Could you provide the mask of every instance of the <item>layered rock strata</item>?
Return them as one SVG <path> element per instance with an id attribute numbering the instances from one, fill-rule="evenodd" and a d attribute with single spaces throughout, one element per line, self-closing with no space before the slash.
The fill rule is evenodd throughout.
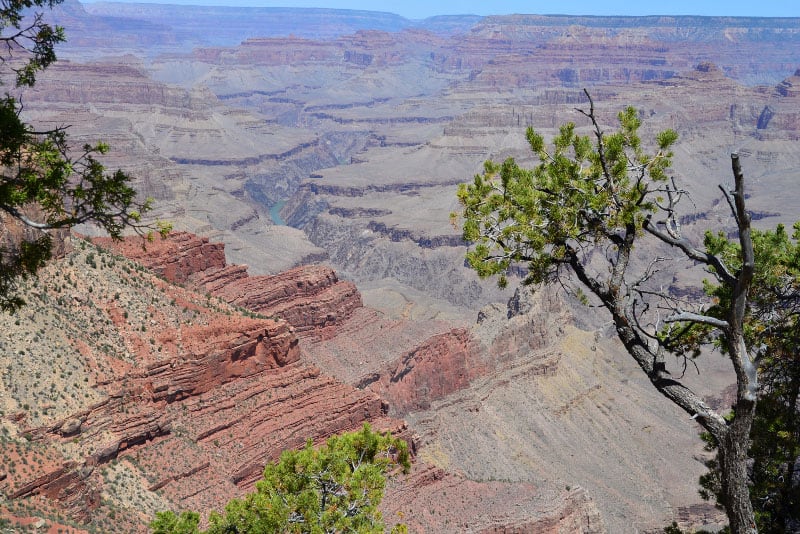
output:
<path id="1" fill-rule="evenodd" d="M 294 327 L 283 319 L 245 317 L 221 300 L 172 285 L 132 266 L 124 259 L 83 245 L 62 261 L 59 273 L 44 273 L 52 282 L 29 296 L 30 321 L 49 326 L 39 330 L 61 343 L 57 358 L 68 360 L 61 379 L 74 376 L 77 396 L 69 386 L 64 392 L 76 399 L 77 411 L 61 401 L 55 377 L 49 395 L 54 401 L 31 408 L 20 402 L 13 418 L 0 418 L 3 428 L 2 451 L 12 463 L 31 467 L 15 468 L 0 478 L 3 493 L 15 503 L 45 498 L 74 519 L 91 522 L 107 531 L 139 532 L 157 509 L 221 509 L 227 500 L 253 487 L 265 464 L 286 449 L 302 446 L 308 438 L 318 440 L 371 423 L 377 428 L 407 435 L 403 422 L 386 417 L 383 402 L 376 394 L 344 384 L 303 361 Z M 0 401 L 7 403 L 31 390 L 37 399 L 41 375 L 50 372 L 36 362 L 48 362 L 54 356 L 31 349 L 28 362 L 30 383 L 20 375 L 10 387 L 5 381 Z M 190 273 L 188 266 L 204 258 L 214 265 L 212 252 L 171 263 L 175 273 Z M 77 287 L 85 287 L 84 297 L 63 299 L 60 277 L 65 276 Z M 85 330 L 81 318 L 88 314 L 103 330 Z M 113 348 L 105 340 L 115 331 L 122 346 Z M 7 439 L 9 428 L 18 433 L 20 441 Z M 67 262 L 88 266 L 73 272 Z M 202 239 L 194 251 L 204 251 Z M 313 308 L 323 314 L 323 303 Z M 54 343 L 46 337 L 44 349 Z"/>
<path id="2" fill-rule="evenodd" d="M 147 244 L 144 248 L 135 238 L 117 242 L 100 237 L 94 242 L 118 251 L 128 257 L 140 262 L 173 283 L 183 284 L 222 299 L 230 304 L 267 316 L 283 318 L 299 332 L 328 329 L 348 318 L 362 304 L 360 295 L 352 282 L 340 281 L 332 268 L 317 265 L 303 266 L 272 276 L 263 275 L 251 276 L 247 275 L 247 265 L 226 265 L 224 243 L 210 243 L 208 238 L 179 232 L 171 234 L 168 239 Z"/>
<path id="3" fill-rule="evenodd" d="M 431 337 L 381 370 L 376 371 L 361 379 L 357 386 L 362 389 L 367 388 L 377 393 L 388 401 L 392 414 L 402 414 L 429 408 L 432 401 L 441 399 L 457 391 L 468 388 L 472 380 L 487 373 L 489 367 L 481 359 L 478 343 L 467 329 L 455 329 L 448 332 Z"/>
<path id="4" fill-rule="evenodd" d="M 383 507 L 387 523 L 405 522 L 411 532 L 462 532 L 488 534 L 521 534 L 525 533 L 558 534 L 574 533 L 589 534 L 603 534 L 607 532 L 596 505 L 582 488 L 572 488 L 565 491 L 543 491 L 541 487 L 526 483 L 476 482 L 436 467 L 424 465 L 418 467 L 401 483 L 390 481 Z"/>
<path id="5" fill-rule="evenodd" d="M 555 300 L 537 308 L 537 335 L 520 347 L 503 336 L 504 344 L 489 352 L 476 334 L 465 328 L 451 328 L 446 321 L 420 323 L 390 320 L 367 308 L 359 307 L 337 324 L 334 336 L 321 335 L 305 336 L 300 343 L 304 357 L 319 362 L 332 372 L 358 386 L 357 391 L 375 403 L 363 406 L 364 417 L 376 421 L 388 421 L 384 414 L 398 415 L 428 409 L 431 405 L 468 388 L 473 381 L 509 364 L 516 350 L 543 349 L 548 342 L 547 327 L 554 319 L 547 319 L 547 314 L 561 315 L 564 309 Z M 469 532 L 521 532 L 531 528 L 548 532 L 568 531 L 578 525 L 586 532 L 606 532 L 594 503 L 582 490 L 564 493 L 541 490 L 530 484 L 472 481 L 427 463 L 436 457 L 435 451 L 423 451 L 411 477 L 402 477 L 391 483 L 383 507 L 389 522 L 405 521 L 413 531 L 448 531 L 454 528 Z M 178 234 L 147 253 L 129 243 L 116 244 L 117 248 L 143 257 L 146 264 L 158 273 L 178 273 L 189 284 L 200 284 L 216 295 L 239 295 L 242 287 L 251 287 L 252 302 L 276 301 L 277 296 L 266 299 L 258 296 L 265 292 L 273 292 L 277 295 L 292 295 L 295 288 L 301 289 L 306 285 L 298 281 L 285 285 L 255 284 L 271 277 L 216 276 L 232 268 L 212 259 L 222 248 L 192 236 Z M 194 413 L 191 419 L 198 428 L 197 441 L 231 444 L 226 423 L 206 427 L 203 414 Z M 154 483 L 154 487 L 170 491 L 188 485 L 184 478 L 196 479 L 211 468 L 214 462 L 186 468 L 170 478 Z M 254 462 L 226 475 L 246 488 L 260 475 L 260 467 Z M 180 492 L 179 499 L 201 506 L 210 505 L 206 493 L 191 489 L 191 496 Z M 554 372 L 556 361 L 540 362 L 533 372 Z M 477 505 L 477 500 L 491 502 L 494 513 L 487 517 Z M 520 315 L 531 310 L 518 298 L 513 308 Z M 277 434 L 287 433 L 287 429 L 276 426 L 270 431 Z M 237 456 L 237 449 L 226 448 L 222 454 Z M 382 350 L 382 358 L 375 358 L 373 350 Z M 394 429 L 406 434 L 405 427 L 395 425 Z M 181 454 L 180 449 L 169 448 L 170 454 Z M 296 274 L 287 273 L 287 279 L 295 281 Z M 321 276 L 317 285 L 324 285 L 326 277 Z M 242 286 L 243 280 L 256 285 Z M 411 442 L 418 453 L 416 438 Z M 197 410 L 190 404 L 190 413 Z"/>

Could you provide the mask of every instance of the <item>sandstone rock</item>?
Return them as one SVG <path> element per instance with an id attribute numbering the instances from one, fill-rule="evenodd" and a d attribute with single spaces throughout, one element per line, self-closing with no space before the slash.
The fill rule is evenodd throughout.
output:
<path id="1" fill-rule="evenodd" d="M 467 387 L 473 379 L 485 373 L 486 369 L 480 358 L 477 343 L 466 329 L 457 329 L 435 336 L 426 340 L 416 348 L 392 363 L 382 372 L 372 374 L 361 381 L 358 387 L 367 387 L 387 399 L 390 407 L 390 413 L 400 415 L 413 411 L 430 408 L 431 402 Z"/>
<path id="2" fill-rule="evenodd" d="M 305 266 L 296 268 L 274 276 L 258 276 L 243 278 L 227 283 L 205 284 L 206 288 L 213 294 L 232 304 L 246 308 L 265 315 L 279 317 L 287 321 L 299 332 L 334 326 L 350 316 L 354 310 L 362 306 L 361 297 L 353 283 L 340 281 L 332 269 L 322 266 Z"/>
<path id="3" fill-rule="evenodd" d="M 274 276 L 248 276 L 246 266 L 225 264 L 224 243 L 212 243 L 206 238 L 183 232 L 173 232 L 166 240 L 153 242 L 142 248 L 142 243 L 135 237 L 116 242 L 106 238 L 96 238 L 94 242 L 136 260 L 171 282 L 185 284 L 198 290 L 221 298 L 227 302 L 266 316 L 277 317 L 287 321 L 300 333 L 334 326 L 350 316 L 362 304 L 360 295 L 352 283 L 340 281 L 332 268 L 314 265 L 298 267 Z"/>
<path id="4" fill-rule="evenodd" d="M 63 437 L 70 436 L 79 433 L 81 428 L 82 421 L 77 418 L 73 418 L 66 421 L 60 426 L 59 431 Z"/>
<path id="5" fill-rule="evenodd" d="M 217 507 L 222 500 L 250 487 L 260 475 L 262 463 L 287 446 L 300 446 L 307 435 L 323 436 L 358 426 L 365 418 L 402 434 L 404 427 L 383 417 L 388 409 L 398 413 L 426 407 L 432 402 L 468 386 L 471 380 L 485 372 L 476 343 L 467 330 L 459 329 L 435 335 L 373 374 L 370 389 L 386 395 L 388 402 L 368 391 L 350 389 L 299 363 L 293 343 L 280 342 L 288 323 L 252 319 L 252 326 L 239 325 L 235 330 L 221 324 L 183 332 L 181 338 L 193 340 L 184 347 L 182 362 L 153 362 L 146 371 L 126 380 L 125 391 L 87 413 L 81 439 L 110 434 L 117 437 L 96 453 L 86 465 L 135 454 L 144 472 L 153 474 L 150 486 L 191 508 Z M 161 273 L 182 273 L 190 286 L 202 280 L 205 290 L 236 303 L 260 310 L 276 310 L 303 329 L 306 325 L 336 323 L 353 333 L 359 330 L 358 324 L 350 324 L 348 308 L 338 317 L 326 294 L 343 287 L 345 296 L 351 294 L 329 268 L 298 269 L 273 277 L 245 277 L 226 275 L 227 266 L 196 267 L 190 251 L 203 249 L 183 237 L 182 246 L 168 253 L 152 252 L 149 265 L 158 269 L 159 261 L 175 267 Z M 270 361 L 259 360 L 259 344 L 281 347 Z M 190 452 L 185 441 L 166 428 L 181 428 L 200 449 Z M 450 475 L 437 471 L 428 479 L 433 483 Z M 248 404 L 263 407 L 257 412 L 241 409 Z M 127 406 L 124 418 L 110 416 L 120 412 L 122 406 Z M 263 371 L 247 362 L 264 361 Z M 263 323 L 269 324 L 261 336 L 255 334 Z M 168 469 L 163 466 L 164 457 L 173 459 Z M 308 305 L 296 305 L 307 298 Z M 165 258 L 181 258 L 167 263 Z"/>
<path id="6" fill-rule="evenodd" d="M 154 313 L 152 294 L 139 295 L 149 306 L 138 320 L 145 321 L 151 342 L 142 347 L 137 340 L 143 332 L 128 325 L 136 308 L 130 294 L 106 286 L 108 279 L 97 283 L 92 294 L 99 315 L 107 307 L 110 315 L 124 299 L 132 313 L 115 321 L 98 319 L 105 329 L 116 330 L 120 344 L 133 343 L 137 356 L 135 365 L 121 365 L 114 352 L 94 351 L 88 343 L 82 343 L 82 353 L 100 368 L 115 368 L 96 385 L 105 393 L 101 400 L 42 426 L 24 429 L 32 442 L 42 447 L 53 447 L 55 459 L 29 474 L 20 474 L 8 498 L 46 497 L 76 520 L 88 520 L 105 507 L 100 498 L 111 462 L 135 462 L 142 494 L 156 491 L 179 509 L 221 509 L 226 501 L 252 488 L 267 461 L 274 460 L 284 449 L 302 446 L 307 439 L 322 440 L 331 435 L 360 428 L 367 421 L 379 430 L 389 430 L 402 436 L 409 432 L 401 421 L 387 417 L 385 401 L 372 392 L 355 389 L 303 362 L 294 326 L 284 320 L 238 315 L 223 303 L 209 303 L 205 297 L 117 263 L 114 269 L 108 265 L 91 273 L 99 275 L 115 269 L 120 278 L 138 277 L 135 288 L 159 286 L 180 316 L 179 320 Z M 283 277 L 257 277 L 253 288 L 261 302 L 268 302 L 283 315 L 295 317 L 301 326 L 332 325 L 350 312 L 348 306 L 360 305 L 360 297 L 351 284 L 342 284 L 329 268 L 298 269 Z M 113 244 L 146 255 L 151 266 L 192 286 L 192 280 L 227 269 L 216 254 L 224 250 L 196 237 L 178 235 L 175 242 L 158 242 L 158 246 L 144 252 L 137 242 L 125 241 Z M 119 526 L 131 532 L 143 531 L 141 511 L 133 519 Z M 63 306 L 73 306 L 72 314 L 85 313 L 81 305 L 68 298 Z M 71 460 L 63 459 L 64 451 L 71 451 Z"/>
<path id="7" fill-rule="evenodd" d="M 416 350 L 420 345 L 430 338 L 450 332 L 453 328 L 452 321 L 431 319 L 416 321 L 401 317 L 394 318 L 369 307 L 357 308 L 350 318 L 335 327 L 334 336 L 322 335 L 301 336 L 300 343 L 303 357 L 313 362 L 325 372 L 333 375 L 345 382 L 363 388 L 370 380 L 377 381 L 383 375 L 390 372 L 405 355 Z"/>
<path id="8" fill-rule="evenodd" d="M 185 232 L 172 232 L 168 239 L 157 239 L 151 242 L 145 242 L 140 238 L 132 237 L 119 241 L 108 238 L 96 238 L 92 240 L 98 245 L 116 252 L 137 261 L 157 274 L 176 284 L 185 284 L 191 276 L 204 271 L 221 269 L 226 266 L 224 248 L 223 243 L 210 243 L 208 237 L 201 237 Z"/>

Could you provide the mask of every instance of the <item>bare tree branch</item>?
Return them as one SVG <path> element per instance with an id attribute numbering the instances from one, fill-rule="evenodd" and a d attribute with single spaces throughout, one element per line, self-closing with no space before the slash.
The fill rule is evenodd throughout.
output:
<path id="1" fill-rule="evenodd" d="M 729 322 L 708 316 L 689 312 L 681 312 L 664 319 L 664 323 L 683 322 L 689 322 L 706 324 L 722 330 L 726 330 L 730 327 Z"/>
<path id="2" fill-rule="evenodd" d="M 726 283 L 734 283 L 736 278 L 730 271 L 720 258 L 716 256 L 696 248 L 685 238 L 674 238 L 668 234 L 658 229 L 651 221 L 651 216 L 648 215 L 644 222 L 643 226 L 645 230 L 667 244 L 678 248 L 683 251 L 686 256 L 694 260 L 713 267 L 718 276 Z"/>

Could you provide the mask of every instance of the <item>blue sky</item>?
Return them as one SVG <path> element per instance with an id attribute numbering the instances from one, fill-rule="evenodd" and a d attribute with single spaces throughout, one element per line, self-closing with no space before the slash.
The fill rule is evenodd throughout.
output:
<path id="1" fill-rule="evenodd" d="M 612 0 L 481 0 L 405 0 L 401 2 L 382 2 L 374 0 L 284 0 L 280 1 L 260 0 L 120 0 L 125 1 L 151 1 L 164 4 L 185 4 L 276 7 L 318 7 L 352 9 L 361 9 L 392 12 L 408 18 L 424 18 L 429 16 L 447 14 L 476 14 L 481 15 L 518 13 L 590 15 L 706 15 L 784 17 L 800 17 L 800 2 L 796 0 L 693 0 L 650 1 Z"/>

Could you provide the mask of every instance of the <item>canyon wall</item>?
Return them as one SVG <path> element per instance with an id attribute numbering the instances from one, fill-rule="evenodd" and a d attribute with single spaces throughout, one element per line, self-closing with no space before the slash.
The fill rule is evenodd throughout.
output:
<path id="1" fill-rule="evenodd" d="M 223 246 L 190 234 L 174 233 L 167 239 L 145 245 L 137 238 L 120 241 L 94 239 L 114 255 L 81 242 L 60 266 L 52 266 L 51 283 L 39 287 L 30 321 L 49 324 L 53 314 L 40 305 L 59 293 L 63 277 L 79 292 L 56 306 L 61 325 L 48 332 L 59 339 L 73 335 L 75 357 L 62 348 L 68 369 L 87 396 L 75 406 L 53 401 L 46 413 L 31 412 L 20 403 L 3 425 L 48 461 L 34 461 L 35 468 L 9 471 L 1 482 L 11 503 L 48 502 L 72 519 L 113 531 L 138 532 L 157 509 L 219 509 L 227 499 L 252 489 L 266 462 L 275 459 L 281 450 L 360 426 L 365 421 L 408 439 L 417 457 L 411 476 L 393 479 L 383 509 L 390 523 L 403 520 L 415 531 L 444 531 L 462 524 L 467 531 L 499 531 L 531 525 L 568 529 L 573 522 L 586 523 L 587 532 L 606 532 L 593 501 L 585 492 L 560 493 L 520 483 L 470 481 L 458 473 L 436 467 L 419 457 L 418 439 L 403 421 L 386 416 L 427 408 L 431 402 L 463 390 L 490 368 L 481 362 L 479 343 L 467 329 L 452 329 L 420 341 L 418 336 L 447 328 L 447 321 L 436 326 L 386 320 L 359 303 L 344 316 L 339 305 L 316 296 L 339 283 L 329 269 L 313 267 L 280 276 L 249 276 L 225 262 Z M 405 341 L 389 349 L 381 338 L 388 356 L 388 387 L 352 387 L 315 367 L 311 353 L 351 342 L 367 345 L 371 329 L 384 327 Z M 93 321 L 112 325 L 127 353 L 110 352 L 103 337 L 76 337 L 81 324 L 73 324 L 73 306 L 95 308 Z M 256 294 L 271 296 L 255 300 L 257 306 L 283 306 L 285 318 L 264 318 L 254 310 L 232 309 L 226 302 L 225 279 L 235 288 L 245 279 Z M 324 326 L 306 320 L 308 313 L 292 314 L 292 306 L 305 311 L 310 301 L 318 311 L 330 303 Z M 46 362 L 52 340 L 42 342 L 43 355 L 34 350 L 32 360 Z M 136 257 L 159 277 L 144 272 L 118 254 Z M 39 385 L 34 372 L 24 386 L 36 398 Z M 494 513 L 488 518 L 474 500 L 493 502 Z M 96 265 L 85 272 L 71 270 L 67 264 Z M 216 294 L 192 291 L 209 287 L 212 278 Z M 416 514 L 425 500 L 425 509 L 447 511 Z M 238 274 L 225 278 L 214 275 L 232 271 Z M 293 317 L 304 318 L 294 325 L 288 319 Z M 16 392 L 6 402 L 21 398 Z"/>
<path id="2" fill-rule="evenodd" d="M 587 523 L 586 531 L 656 529 L 676 518 L 693 527 L 718 519 L 696 498 L 696 477 L 703 471 L 695 427 L 652 395 L 607 336 L 602 317 L 541 293 L 515 312 L 504 305 L 513 295 L 477 278 L 465 265 L 454 189 L 480 171 L 486 159 L 533 162 L 524 137 L 529 125 L 549 138 L 565 121 L 581 122 L 587 87 L 608 129 L 620 109 L 631 104 L 640 112 L 645 140 L 664 127 L 678 130 L 674 176 L 693 196 L 683 221 L 688 236 L 727 227 L 727 208 L 713 185 L 729 181 L 729 152 L 740 152 L 757 225 L 791 223 L 798 217 L 798 19 L 522 16 L 406 21 L 389 14 L 179 7 L 166 18 L 163 6 L 65 3 L 55 14 L 72 32 L 61 61 L 40 76 L 36 89 L 23 93 L 26 118 L 42 129 L 67 124 L 75 146 L 103 139 L 113 148 L 103 162 L 131 173 L 141 195 L 155 198 L 155 216 L 210 239 L 179 233 L 142 251 L 138 241 L 110 245 L 160 274 L 154 278 L 117 256 L 79 247 L 27 289 L 32 306 L 17 318 L 2 317 L 2 445 L 11 466 L 0 478 L 18 516 L 23 503 L 60 507 L 101 527 L 135 531 L 158 509 L 185 506 L 207 509 L 253 485 L 262 464 L 283 449 L 369 422 L 401 432 L 419 451 L 415 474 L 386 501 L 386 518 L 402 515 L 417 530 L 544 531 Z M 704 359 L 702 379 L 718 395 L 729 383 L 725 362 Z M 671 278 L 683 292 L 694 275 L 678 269 Z M 483 498 L 497 510 L 489 519 L 478 504 Z M 451 496 L 438 508 L 432 496 Z"/>
<path id="3" fill-rule="evenodd" d="M 303 358 L 294 326 L 284 319 L 264 318 L 249 311 L 250 318 L 216 297 L 173 285 L 142 270 L 126 260 L 81 242 L 79 247 L 43 273 L 43 282 L 30 296 L 24 320 L 10 321 L 10 331 L 38 331 L 36 344 L 23 337 L 8 337 L 2 342 L 8 351 L 12 345 L 28 355 L 25 360 L 10 364 L 4 376 L 3 403 L 4 453 L 23 447 L 2 478 L 3 492 L 10 503 L 34 502 L 44 497 L 74 520 L 88 521 L 105 531 L 139 532 L 157 509 L 218 509 L 230 498 L 252 488 L 267 461 L 275 459 L 285 448 L 300 447 L 308 438 L 321 439 L 371 422 L 376 428 L 405 434 L 404 422 L 387 418 L 382 400 L 373 393 L 353 388 L 321 372 Z M 297 330 L 316 325 L 314 312 L 325 318 L 327 328 L 334 322 L 340 309 L 315 300 L 312 314 L 300 294 L 293 301 L 304 310 Z M 185 253 L 181 272 L 189 277 L 200 272 L 187 265 L 215 265 L 214 258 L 201 252 L 215 247 L 195 237 L 194 255 Z M 329 287 L 330 276 L 312 268 L 303 278 L 307 287 Z M 63 297 L 62 280 L 76 293 Z M 133 239 L 131 249 L 141 251 L 141 242 Z M 287 311 L 292 294 L 281 301 Z M 13 370 L 16 364 L 26 367 L 22 374 Z M 37 453 L 48 461 L 35 461 Z"/>
<path id="4" fill-rule="evenodd" d="M 164 22 L 163 7 L 68 3 L 58 14 L 77 31 L 64 56 L 72 60 L 47 71 L 26 101 L 32 117 L 48 124 L 72 123 L 76 141 L 91 140 L 101 131 L 114 149 L 108 165 L 133 171 L 139 191 L 158 200 L 156 216 L 172 220 L 176 227 L 224 241 L 232 261 L 248 264 L 253 275 L 272 274 L 306 263 L 329 261 L 342 277 L 362 285 L 396 284 L 424 310 L 470 312 L 507 296 L 475 278 L 461 262 L 465 248 L 447 216 L 458 208 L 453 195 L 456 184 L 469 180 L 488 158 L 529 157 L 524 141 L 525 127 L 534 126 L 549 136 L 561 122 L 581 119 L 573 111 L 586 103 L 582 88 L 589 88 L 609 125 L 618 109 L 630 103 L 640 109 L 648 131 L 671 126 L 681 133 L 676 168 L 697 200 L 695 218 L 713 212 L 717 194 L 700 177 L 722 182 L 727 178 L 726 155 L 734 149 L 753 159 L 755 187 L 785 187 L 796 176 L 797 162 L 788 143 L 797 138 L 793 78 L 799 40 L 797 19 L 670 17 L 570 17 L 525 15 L 412 22 L 387 14 L 310 10 L 179 8 Z M 219 20 L 228 20 L 240 37 L 235 43 L 202 41 Z M 110 38 L 102 48 L 119 57 L 100 59 L 93 27 L 119 30 L 119 41 Z M 790 219 L 790 200 L 776 209 L 757 206 L 771 221 Z M 147 52 L 126 37 L 126 25 L 153 39 Z M 295 35 L 286 35 L 286 16 L 297 22 Z M 322 19 L 331 24 L 321 40 Z M 746 58 L 760 57 L 756 66 Z"/>

